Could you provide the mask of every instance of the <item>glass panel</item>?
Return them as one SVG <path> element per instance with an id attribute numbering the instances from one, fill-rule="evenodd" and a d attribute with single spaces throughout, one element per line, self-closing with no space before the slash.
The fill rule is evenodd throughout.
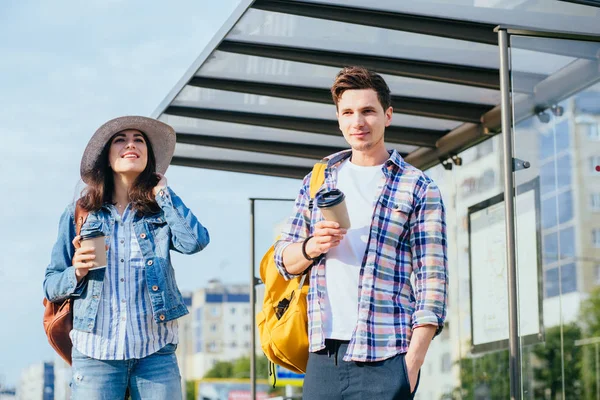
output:
<path id="1" fill-rule="evenodd" d="M 474 276 L 479 276 L 490 267 L 490 262 L 484 264 L 473 264 L 472 255 L 475 251 L 472 244 L 473 234 L 469 232 L 469 208 L 494 198 L 503 191 L 501 176 L 502 158 L 500 136 L 495 136 L 460 154 L 462 165 L 448 170 L 439 165 L 426 171 L 427 175 L 433 179 L 439 187 L 446 206 L 447 214 L 449 285 L 449 304 L 447 312 L 447 325 L 441 335 L 431 343 L 422 371 L 420 387 L 417 393 L 419 399 L 449 400 L 454 399 L 509 399 L 508 351 L 504 350 L 486 351 L 476 351 L 473 346 L 473 322 L 471 284 Z M 482 309 L 492 306 L 493 300 L 488 295 L 472 300 Z M 489 243 L 489 247 L 484 246 L 480 249 L 486 254 L 493 254 L 495 243 Z M 497 291 L 506 290 L 506 279 L 503 284 L 493 289 Z"/>
<path id="2" fill-rule="evenodd" d="M 252 81 L 325 88 L 330 88 L 336 75 L 340 68 L 304 63 L 215 51 L 196 74 L 199 76 L 230 79 L 239 79 Z M 414 97 L 467 102 L 494 105 L 500 103 L 500 95 L 498 91 L 467 86 L 445 83 L 382 74 L 393 94 Z"/>
<path id="3" fill-rule="evenodd" d="M 218 137 L 228 137 L 246 139 L 276 141 L 289 143 L 310 144 L 314 145 L 331 146 L 342 148 L 347 148 L 348 144 L 340 133 L 338 136 L 317 134 L 297 131 L 276 129 L 224 122 L 214 121 L 163 114 L 160 119 L 169 124 L 179 133 L 185 133 L 207 135 Z M 388 143 L 388 148 L 394 148 L 404 155 L 417 149 L 416 146 L 393 144 Z"/>
<path id="4" fill-rule="evenodd" d="M 547 0 L 541 1 L 516 0 L 512 1 L 500 0 L 462 0 L 412 1 L 380 0 L 373 3 L 369 3 L 368 7 L 381 10 L 446 18 L 459 19 L 495 24 L 547 29 L 554 31 L 576 31 L 586 33 L 600 33 L 600 8 L 575 4 L 564 1 Z M 359 7 L 365 7 L 365 0 L 301 0 L 307 2 L 325 3 Z"/>
<path id="5" fill-rule="evenodd" d="M 499 60 L 496 46 L 435 36 L 405 32 L 339 22 L 250 9 L 246 13 L 227 37 L 229 39 L 259 43 L 355 53 L 378 56 L 407 58 L 407 59 L 491 68 L 498 68 Z M 558 69 L 570 62 L 572 58 L 522 50 L 518 50 L 521 61 L 514 64 L 514 68 L 528 72 L 549 73 Z M 531 62 L 542 61 L 537 68 L 531 69 Z"/>
<path id="6" fill-rule="evenodd" d="M 530 181 L 539 182 L 539 225 L 540 246 L 531 245 L 531 237 L 536 231 L 520 218 L 516 219 L 517 266 L 520 273 L 537 274 L 542 278 L 542 286 L 519 284 L 518 291 L 520 304 L 534 304 L 538 298 L 532 294 L 542 293 L 539 335 L 527 330 L 528 321 L 520 314 L 519 326 L 521 333 L 521 370 L 523 399 L 592 399 L 599 395 L 600 388 L 596 383 L 600 338 L 600 292 L 595 267 L 600 263 L 600 251 L 593 246 L 593 231 L 600 227 L 600 218 L 590 210 L 590 197 L 600 185 L 600 172 L 595 171 L 593 158 L 600 153 L 600 144 L 589 131 L 588 126 L 598 126 L 600 115 L 595 104 L 600 104 L 600 74 L 597 61 L 580 59 L 573 62 L 540 84 L 531 98 L 523 98 L 513 104 L 517 123 L 514 127 L 514 157 L 530 162 L 530 168 L 516 171 L 514 175 L 518 188 Z M 564 48 L 578 45 L 572 41 L 532 38 L 513 36 L 511 40 L 511 49 L 540 47 L 552 52 L 551 45 Z M 536 257 L 524 256 L 525 250 L 532 254 L 537 247 L 542 251 Z M 516 213 L 522 212 L 524 205 L 516 201 Z M 594 47 L 600 52 L 600 43 L 585 43 Z M 518 62 L 518 53 L 511 51 L 513 61 Z M 518 75 L 513 75 L 513 84 L 518 86 Z M 537 115 L 531 116 L 531 111 L 537 108 Z"/>
<path id="7" fill-rule="evenodd" d="M 332 104 L 326 104 L 249 94 L 186 86 L 171 105 L 217 109 L 264 114 L 331 120 L 335 119 L 336 107 Z M 392 119 L 392 125 L 439 130 L 452 130 L 463 123 L 458 121 L 445 120 L 395 113 Z"/>

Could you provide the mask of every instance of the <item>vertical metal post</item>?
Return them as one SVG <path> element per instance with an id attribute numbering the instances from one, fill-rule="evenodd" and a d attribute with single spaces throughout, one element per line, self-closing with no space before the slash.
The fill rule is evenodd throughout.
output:
<path id="1" fill-rule="evenodd" d="M 251 319 L 250 323 L 251 335 L 250 373 L 251 389 L 251 399 L 256 400 L 256 354 L 255 350 L 256 336 L 255 313 L 255 294 L 256 296 L 255 287 L 255 199 L 250 199 L 250 225 L 251 231 L 250 233 L 251 251 L 250 292 L 250 313 Z"/>
<path id="2" fill-rule="evenodd" d="M 516 259 L 514 193 L 513 170 L 512 125 L 512 106 L 510 98 L 510 68 L 508 34 L 506 30 L 500 29 L 498 33 L 498 40 L 500 55 L 500 72 L 501 108 L 504 161 L 504 187 L 506 230 L 506 250 L 509 314 L 509 362 L 510 384 L 510 400 L 521 400 L 520 357 L 518 319 L 517 278 Z"/>

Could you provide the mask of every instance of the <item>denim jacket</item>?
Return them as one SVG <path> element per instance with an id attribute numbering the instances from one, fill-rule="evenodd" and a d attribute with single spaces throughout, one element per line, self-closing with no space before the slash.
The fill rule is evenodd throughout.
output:
<path id="1" fill-rule="evenodd" d="M 169 321 L 189 313 L 177 286 L 170 258 L 170 249 L 185 254 L 193 254 L 203 249 L 209 242 L 208 232 L 181 200 L 169 187 L 156 194 L 156 200 L 161 209 L 158 213 L 135 218 L 133 223 L 145 263 L 147 287 L 151 301 L 154 318 L 157 323 Z M 70 204 L 60 218 L 58 238 L 52 250 L 51 261 L 46 270 L 43 286 L 46 298 L 53 302 L 59 302 L 69 297 L 73 297 L 73 329 L 91 332 L 94 327 L 104 280 L 105 268 L 90 271 L 78 286 L 72 261 L 75 251 L 72 241 L 75 236 L 74 212 L 76 204 Z M 100 210 L 90 213 L 81 230 L 82 235 L 94 230 L 100 230 L 110 237 L 114 223 L 118 223 L 105 206 Z"/>

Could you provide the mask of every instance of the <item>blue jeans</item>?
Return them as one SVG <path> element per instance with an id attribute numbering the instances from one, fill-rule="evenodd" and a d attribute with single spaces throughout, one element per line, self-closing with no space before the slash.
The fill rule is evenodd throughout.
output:
<path id="1" fill-rule="evenodd" d="M 155 353 L 142 359 L 120 360 L 99 360 L 88 357 L 73 348 L 72 353 L 72 374 L 71 388 L 73 400 L 120 400 L 124 398 L 127 387 L 129 387 L 131 398 L 135 400 L 141 399 L 148 400 L 182 400 L 181 378 L 175 353 L 177 345 L 169 344 Z"/>
<path id="2" fill-rule="evenodd" d="M 308 400 L 409 400 L 413 399 L 416 389 L 411 393 L 404 356 L 404 354 L 400 354 L 386 360 L 374 362 L 344 362 L 343 358 L 348 346 L 348 341 L 327 340 L 326 348 L 316 353 L 310 353 L 303 388 L 303 399 Z M 416 384 L 418 388 L 419 379 Z"/>

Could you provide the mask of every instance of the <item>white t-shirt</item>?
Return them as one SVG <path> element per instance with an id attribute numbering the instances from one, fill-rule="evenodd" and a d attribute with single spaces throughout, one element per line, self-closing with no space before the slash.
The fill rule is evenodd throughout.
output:
<path id="1" fill-rule="evenodd" d="M 328 252 L 325 260 L 326 298 L 324 306 L 324 313 L 323 330 L 326 338 L 342 340 L 350 340 L 356 326 L 358 317 L 359 283 L 360 272 L 367 245 L 375 205 L 380 189 L 378 188 L 383 176 L 382 165 L 376 166 L 357 166 L 346 160 L 338 167 L 337 188 L 343 192 L 350 219 L 351 227 L 339 245 Z"/>

